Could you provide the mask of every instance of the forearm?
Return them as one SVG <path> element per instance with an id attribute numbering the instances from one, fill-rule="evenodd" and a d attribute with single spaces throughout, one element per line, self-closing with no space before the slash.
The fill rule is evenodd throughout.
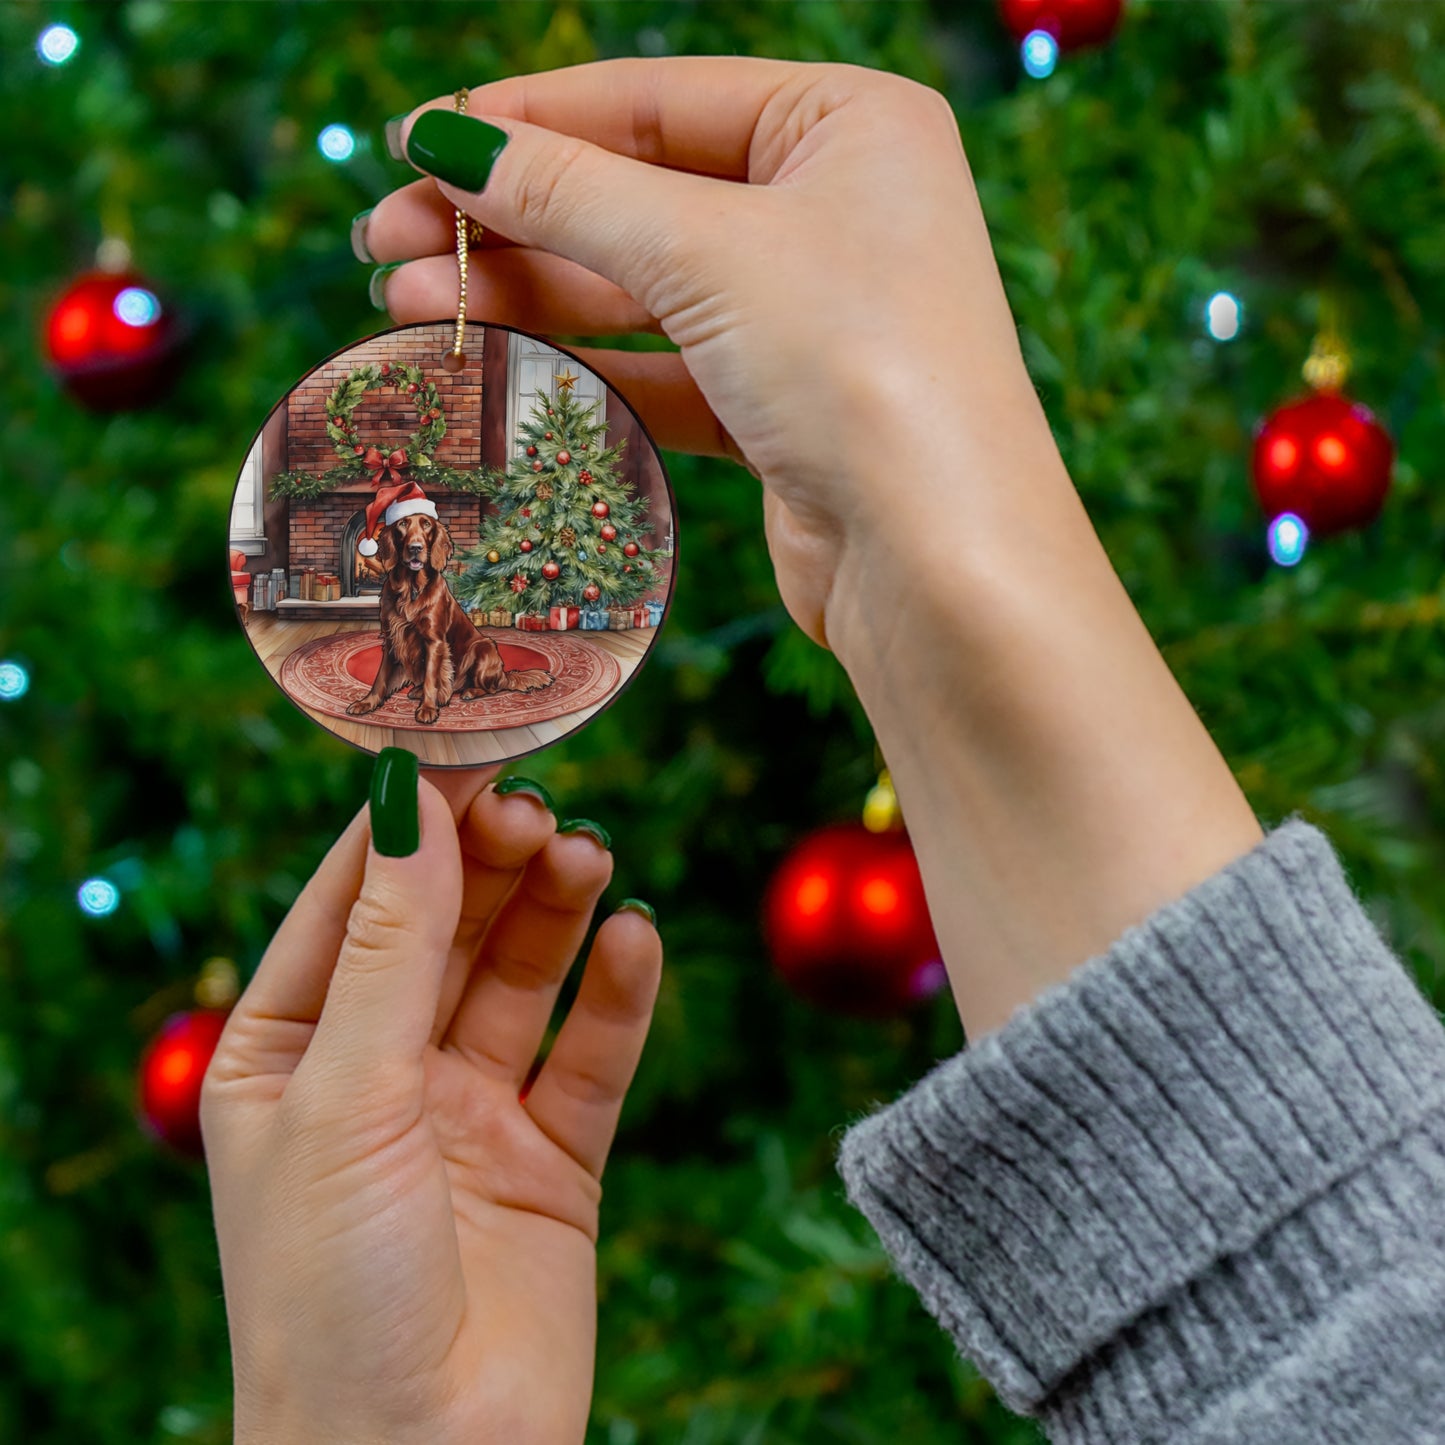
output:
<path id="1" fill-rule="evenodd" d="M 1231 772 L 1164 662 L 1107 559 L 1063 466 L 1033 394 L 1002 394 L 986 431 L 960 416 L 945 478 L 935 472 L 906 506 L 898 504 L 896 448 L 878 444 L 858 464 L 876 469 L 871 492 L 887 500 L 845 548 L 827 614 L 828 640 L 853 680 L 887 760 L 917 853 L 937 934 L 966 1032 L 975 1039 L 1149 915 L 1255 845 L 1261 831 Z M 873 435 L 891 438 L 919 430 L 895 405 L 892 422 L 872 418 Z"/>

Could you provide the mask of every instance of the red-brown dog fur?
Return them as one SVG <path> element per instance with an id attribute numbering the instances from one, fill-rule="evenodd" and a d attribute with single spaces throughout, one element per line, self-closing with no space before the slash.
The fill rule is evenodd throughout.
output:
<path id="1" fill-rule="evenodd" d="M 443 572 L 454 548 L 448 531 L 440 521 L 424 514 L 411 514 L 384 528 L 372 566 L 385 573 L 380 599 L 382 659 L 369 694 L 346 708 L 349 715 L 359 716 L 379 708 L 392 694 L 409 686 L 420 701 L 415 714 L 418 723 L 433 724 L 454 695 L 464 699 L 505 690 L 527 692 L 552 684 L 552 674 L 540 669 L 505 670 L 496 644 L 477 630 L 450 591 Z M 409 567 L 409 560 L 421 560 L 420 569 Z"/>

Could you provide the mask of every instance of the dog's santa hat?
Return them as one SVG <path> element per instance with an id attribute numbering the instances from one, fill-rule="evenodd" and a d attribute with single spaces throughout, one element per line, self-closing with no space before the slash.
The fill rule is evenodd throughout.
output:
<path id="1" fill-rule="evenodd" d="M 436 507 L 413 480 L 380 488 L 366 508 L 366 527 L 356 549 L 361 556 L 370 557 L 377 553 L 378 545 L 373 535 L 381 525 L 390 525 L 401 518 L 418 513 L 438 518 Z"/>

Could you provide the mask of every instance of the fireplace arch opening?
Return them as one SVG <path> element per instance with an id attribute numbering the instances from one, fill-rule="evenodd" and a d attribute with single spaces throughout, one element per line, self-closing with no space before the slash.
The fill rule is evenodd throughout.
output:
<path id="1" fill-rule="evenodd" d="M 366 511 L 362 509 L 354 513 L 342 530 L 336 570 L 341 580 L 341 596 L 348 597 L 379 595 L 382 581 L 364 568 L 355 547 L 365 531 Z"/>

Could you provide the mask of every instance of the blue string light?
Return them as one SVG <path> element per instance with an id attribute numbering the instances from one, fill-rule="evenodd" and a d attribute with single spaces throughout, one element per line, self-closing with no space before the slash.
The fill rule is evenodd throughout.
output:
<path id="1" fill-rule="evenodd" d="M 324 157 L 335 163 L 341 163 L 351 158 L 356 148 L 355 136 L 348 127 L 338 124 L 333 124 L 325 127 L 320 133 L 317 141 L 318 147 Z"/>
<path id="2" fill-rule="evenodd" d="M 1221 342 L 1231 340 L 1239 334 L 1243 319 L 1243 309 L 1241 304 L 1231 293 L 1220 291 L 1210 298 L 1205 309 L 1205 325 L 1209 335 L 1214 339 Z"/>
<path id="3" fill-rule="evenodd" d="M 28 691 L 30 680 L 28 672 L 25 667 L 14 661 L 7 660 L 0 663 L 0 701 L 7 702 L 18 700 Z"/>
<path id="4" fill-rule="evenodd" d="M 151 291 L 138 287 L 127 287 L 117 295 L 113 304 L 113 311 L 117 318 L 127 325 L 138 328 L 150 325 L 159 319 L 162 308 L 157 297 Z"/>
<path id="5" fill-rule="evenodd" d="M 1024 70 L 1031 78 L 1045 79 L 1055 71 L 1059 54 L 1058 41 L 1048 31 L 1040 29 L 1029 33 L 1021 44 L 1021 57 Z"/>
<path id="6" fill-rule="evenodd" d="M 79 46 L 79 38 L 74 30 L 64 24 L 56 24 L 48 27 L 41 33 L 36 43 L 37 54 L 44 63 L 57 67 L 65 64 L 74 56 Z"/>
<path id="7" fill-rule="evenodd" d="M 114 912 L 120 901 L 120 892 L 114 883 L 102 877 L 95 877 L 86 880 L 77 891 L 77 899 L 81 910 L 91 917 L 105 917 Z"/>
<path id="8" fill-rule="evenodd" d="M 1268 530 L 1268 549 L 1272 560 L 1280 566 L 1289 567 L 1297 565 L 1305 554 L 1309 538 L 1308 528 L 1303 520 L 1294 513 L 1284 512 L 1272 520 Z"/>

